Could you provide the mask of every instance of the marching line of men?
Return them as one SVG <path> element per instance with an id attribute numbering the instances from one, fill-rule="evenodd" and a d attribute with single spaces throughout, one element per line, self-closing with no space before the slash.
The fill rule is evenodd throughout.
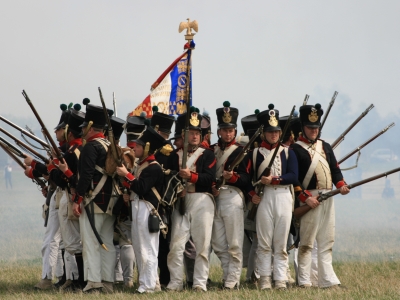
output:
<path id="1" fill-rule="evenodd" d="M 40 290 L 53 288 L 52 280 L 55 276 L 61 280 L 55 285 L 64 291 L 103 292 L 112 293 L 115 279 L 116 251 L 114 245 L 118 245 L 125 287 L 133 287 L 133 269 L 138 266 L 138 293 L 149 293 L 162 290 L 179 291 L 184 289 L 185 272 L 187 285 L 198 291 L 208 291 L 210 254 L 212 249 L 221 262 L 223 272 L 222 285 L 224 289 L 239 289 L 242 266 L 247 264 L 246 280 L 253 280 L 262 290 L 287 288 L 290 279 L 288 259 L 289 233 L 296 235 L 293 225 L 293 211 L 304 205 L 313 208 L 298 220 L 300 224 L 297 234 L 301 237 L 298 247 L 296 277 L 298 285 L 305 288 L 315 285 L 322 288 L 341 286 L 332 266 L 332 251 L 335 224 L 334 203 L 332 198 L 320 203 L 317 199 L 318 194 L 332 189 L 333 183 L 343 195 L 349 192 L 331 147 L 319 138 L 322 112 L 321 105 L 303 105 L 289 125 L 289 134 L 282 138 L 282 130 L 288 117 L 279 118 L 279 112 L 272 103 L 263 111 L 241 119 L 247 141 L 262 124 L 263 131 L 245 156 L 233 170 L 229 166 L 241 155 L 245 138 L 237 136 L 238 110 L 225 101 L 222 108 L 216 109 L 218 142 L 211 146 L 211 117 L 194 107 L 189 108 L 188 152 L 184 159 L 183 143 L 186 113 L 176 119 L 153 108 L 153 116 L 149 121 L 144 113 L 139 116 L 129 116 L 125 122 L 109 113 L 116 145 L 124 131 L 127 136 L 127 147 L 121 149 L 120 157 L 125 163 L 109 172 L 109 154 L 112 146 L 106 135 L 107 120 L 102 107 L 90 104 L 89 99 L 85 98 L 86 113 L 81 112 L 79 103 L 69 108 L 62 104 L 62 115 L 55 132 L 64 159 L 59 161 L 54 154 L 48 166 L 27 156 L 25 174 L 30 178 L 42 176 L 52 182 L 47 191 L 50 200 L 48 220 L 42 247 L 42 279 L 35 287 Z M 186 182 L 175 203 L 168 205 L 160 202 L 165 186 L 165 170 L 176 172 L 180 179 Z M 314 244 L 318 244 L 317 259 L 318 263 L 317 280 L 311 278 L 311 254 Z M 254 204 L 259 208 L 254 222 L 247 221 L 246 214 Z M 244 262 L 243 243 L 252 239 L 248 262 Z M 64 272 L 60 272 L 57 265 L 60 248 L 63 248 Z M 171 128 L 175 123 L 175 135 L 170 140 Z M 269 176 L 263 172 L 271 165 Z M 221 187 L 216 184 L 219 179 L 223 180 Z M 186 167 L 181 167 L 185 159 Z"/>

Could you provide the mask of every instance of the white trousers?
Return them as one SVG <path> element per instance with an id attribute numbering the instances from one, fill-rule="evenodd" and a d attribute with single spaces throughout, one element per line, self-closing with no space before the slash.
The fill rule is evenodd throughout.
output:
<path id="1" fill-rule="evenodd" d="M 159 236 L 159 232 L 150 234 L 148 226 L 148 221 L 151 208 L 150 204 L 142 200 L 135 200 L 131 201 L 132 211 L 132 244 L 136 258 L 139 276 L 139 286 L 138 290 L 140 293 L 147 292 L 154 292 L 158 278 L 158 260 Z"/>
<path id="2" fill-rule="evenodd" d="M 168 256 L 168 266 L 170 273 L 170 282 L 167 287 L 174 290 L 183 288 L 183 253 L 185 249 L 185 245 L 191 236 L 196 249 L 196 254 L 193 278 L 193 287 L 199 287 L 206 291 L 206 287 L 209 271 L 209 253 L 214 215 L 214 204 L 211 196 L 205 193 L 186 193 L 185 200 L 186 211 L 184 216 L 180 214 L 178 209 L 174 210 L 172 216 L 172 227 L 170 249 Z"/>
<path id="3" fill-rule="evenodd" d="M 293 199 L 289 188 L 269 186 L 265 186 L 264 194 L 258 207 L 256 222 L 256 227 L 258 240 L 257 259 L 256 263 L 257 267 L 257 272 L 262 276 L 271 276 L 273 266 L 274 280 L 287 281 L 287 239 L 289 232 L 292 215 L 292 203 Z M 272 263 L 272 254 L 274 258 Z"/>
<path id="4" fill-rule="evenodd" d="M 61 199 L 58 212 L 61 232 L 63 243 L 66 251 L 73 255 L 76 253 L 81 253 L 82 251 L 81 237 L 80 236 L 79 220 L 68 220 L 68 201 L 70 201 L 70 195 L 64 191 Z"/>
<path id="5" fill-rule="evenodd" d="M 242 264 L 243 252 L 242 252 L 244 233 L 243 204 L 243 200 L 236 190 L 228 186 L 223 186 L 227 189 L 221 189 L 218 197 L 216 201 L 217 206 L 213 224 L 212 235 L 212 248 L 220 260 L 223 271 L 223 278 L 225 283 L 225 287 L 232 288 L 236 285 L 240 285 L 240 279 Z"/>
<path id="6" fill-rule="evenodd" d="M 56 196 L 56 192 L 54 192 L 51 198 L 49 208 L 49 213 L 47 225 L 45 232 L 41 250 L 42 256 L 42 278 L 53 279 L 53 277 L 60 274 L 55 274 L 55 270 L 57 265 L 57 260 L 59 251 L 59 247 L 61 240 L 61 236 L 59 220 L 58 213 L 58 209 L 55 208 L 56 202 L 55 198 Z"/>
<path id="7" fill-rule="evenodd" d="M 108 252 L 102 248 L 97 239 L 89 222 L 88 217 L 84 208 L 82 208 L 82 213 L 80 217 L 80 229 L 83 248 L 82 254 L 84 263 L 84 273 L 85 281 L 100 282 L 105 281 L 114 282 L 114 269 L 116 258 L 115 249 L 113 243 L 113 236 L 115 216 L 104 213 L 94 213 L 94 219 L 95 227 L 98 232 L 100 237 L 107 248 Z"/>
<path id="8" fill-rule="evenodd" d="M 300 242 L 298 255 L 299 271 L 299 285 L 312 284 L 311 279 L 311 271 L 312 259 L 311 255 L 315 239 L 317 241 L 318 247 L 318 286 L 322 288 L 340 284 L 340 283 L 333 269 L 332 262 L 332 248 L 334 243 L 335 227 L 335 215 L 333 198 L 330 198 L 322 202 L 321 202 L 319 206 L 311 210 L 300 219 Z M 318 191 L 311 191 L 314 196 L 318 194 Z"/>

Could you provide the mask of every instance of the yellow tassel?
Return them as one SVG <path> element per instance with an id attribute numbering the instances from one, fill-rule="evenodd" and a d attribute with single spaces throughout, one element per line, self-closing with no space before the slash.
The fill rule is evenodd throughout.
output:
<path id="1" fill-rule="evenodd" d="M 160 151 L 163 155 L 167 156 L 171 155 L 170 154 L 173 150 L 173 149 L 170 144 L 167 144 L 163 146 Z"/>

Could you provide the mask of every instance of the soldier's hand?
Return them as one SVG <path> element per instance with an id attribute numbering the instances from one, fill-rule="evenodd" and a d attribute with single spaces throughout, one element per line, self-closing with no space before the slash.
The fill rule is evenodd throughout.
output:
<path id="1" fill-rule="evenodd" d="M 31 164 L 33 160 L 34 159 L 30 156 L 26 155 L 26 158 L 25 156 L 24 161 L 25 165 L 30 166 L 31 166 Z"/>
<path id="2" fill-rule="evenodd" d="M 125 203 L 128 203 L 130 200 L 130 195 L 128 194 L 123 194 L 123 199 Z"/>
<path id="3" fill-rule="evenodd" d="M 259 197 L 256 193 L 255 195 L 253 195 L 251 200 L 252 202 L 253 203 L 257 205 L 261 202 L 261 200 L 260 195 Z"/>
<path id="4" fill-rule="evenodd" d="M 228 181 L 230 180 L 233 175 L 233 171 L 224 171 L 223 174 L 224 179 Z"/>
<path id="5" fill-rule="evenodd" d="M 62 164 L 61 160 L 58 166 L 60 170 L 64 173 L 68 170 L 68 165 L 66 161 L 64 159 Z"/>
<path id="6" fill-rule="evenodd" d="M 122 167 L 117 167 L 116 170 L 117 174 L 122 177 L 124 177 L 129 173 L 124 165 L 120 166 Z"/>
<path id="7" fill-rule="evenodd" d="M 217 197 L 220 193 L 216 188 L 215 184 L 213 187 L 212 185 L 212 193 L 214 197 Z"/>
<path id="8" fill-rule="evenodd" d="M 343 185 L 340 189 L 340 193 L 341 195 L 345 195 L 349 193 L 350 191 L 350 190 L 347 186 L 346 184 L 344 187 Z"/>
<path id="9" fill-rule="evenodd" d="M 46 187 L 42 188 L 41 193 L 42 191 L 42 194 L 46 199 L 48 191 L 48 186 L 44 186 Z"/>
<path id="10" fill-rule="evenodd" d="M 267 185 L 271 183 L 272 179 L 272 175 L 268 176 L 269 177 L 265 176 L 262 176 L 261 179 L 261 183 L 265 185 Z"/>
<path id="11" fill-rule="evenodd" d="M 77 217 L 79 217 L 81 214 L 81 209 L 80 205 L 74 202 L 73 205 L 73 214 Z"/>
<path id="12" fill-rule="evenodd" d="M 316 197 L 310 197 L 306 199 L 305 203 L 313 209 L 317 207 L 320 203 L 317 199 Z"/>
<path id="13" fill-rule="evenodd" d="M 183 169 L 180 169 L 179 174 L 180 177 L 184 179 L 190 179 L 191 177 L 191 171 L 187 168 Z"/>
<path id="14" fill-rule="evenodd" d="M 31 167 L 28 167 L 28 165 L 25 169 L 24 173 L 28 178 L 29 176 L 29 172 L 30 174 Z"/>
<path id="15" fill-rule="evenodd" d="M 73 196 L 72 198 L 73 200 L 75 193 L 76 195 L 76 189 L 74 187 L 70 187 L 70 191 L 72 196 Z"/>
<path id="16" fill-rule="evenodd" d="M 180 194 L 179 192 L 178 197 L 185 197 L 186 195 L 186 189 L 184 189 Z"/>

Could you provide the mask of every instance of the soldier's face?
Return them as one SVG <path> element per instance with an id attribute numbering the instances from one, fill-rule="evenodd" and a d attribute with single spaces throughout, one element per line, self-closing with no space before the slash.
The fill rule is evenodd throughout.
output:
<path id="1" fill-rule="evenodd" d="M 188 139 L 188 141 L 189 145 L 194 146 L 198 146 L 200 143 L 201 135 L 200 131 L 196 130 L 189 130 Z"/>
<path id="2" fill-rule="evenodd" d="M 278 142 L 279 141 L 280 133 L 282 131 L 277 130 L 275 131 L 268 131 L 264 132 L 264 136 L 266 140 L 269 144 L 274 144 Z"/>
<path id="3" fill-rule="evenodd" d="M 305 126 L 304 127 L 304 132 L 307 138 L 311 140 L 316 140 L 318 136 L 319 132 L 319 128 L 318 127 L 316 128 Z"/>
<path id="4" fill-rule="evenodd" d="M 64 141 L 65 137 L 64 138 L 64 133 L 65 129 L 63 128 L 59 128 L 61 129 L 55 130 L 55 132 L 57 141 L 60 142 Z"/>
<path id="5" fill-rule="evenodd" d="M 183 139 L 180 137 L 179 137 L 175 139 L 173 144 L 175 145 L 177 149 L 182 148 L 183 146 Z"/>
<path id="6" fill-rule="evenodd" d="M 136 142 L 134 149 L 133 149 L 135 153 L 135 156 L 138 158 L 142 158 L 143 156 L 144 149 L 143 146 L 137 143 Z"/>
<path id="7" fill-rule="evenodd" d="M 222 128 L 218 130 L 219 134 L 221 137 L 222 141 L 226 143 L 230 143 L 235 137 L 235 129 L 233 128 Z"/>

